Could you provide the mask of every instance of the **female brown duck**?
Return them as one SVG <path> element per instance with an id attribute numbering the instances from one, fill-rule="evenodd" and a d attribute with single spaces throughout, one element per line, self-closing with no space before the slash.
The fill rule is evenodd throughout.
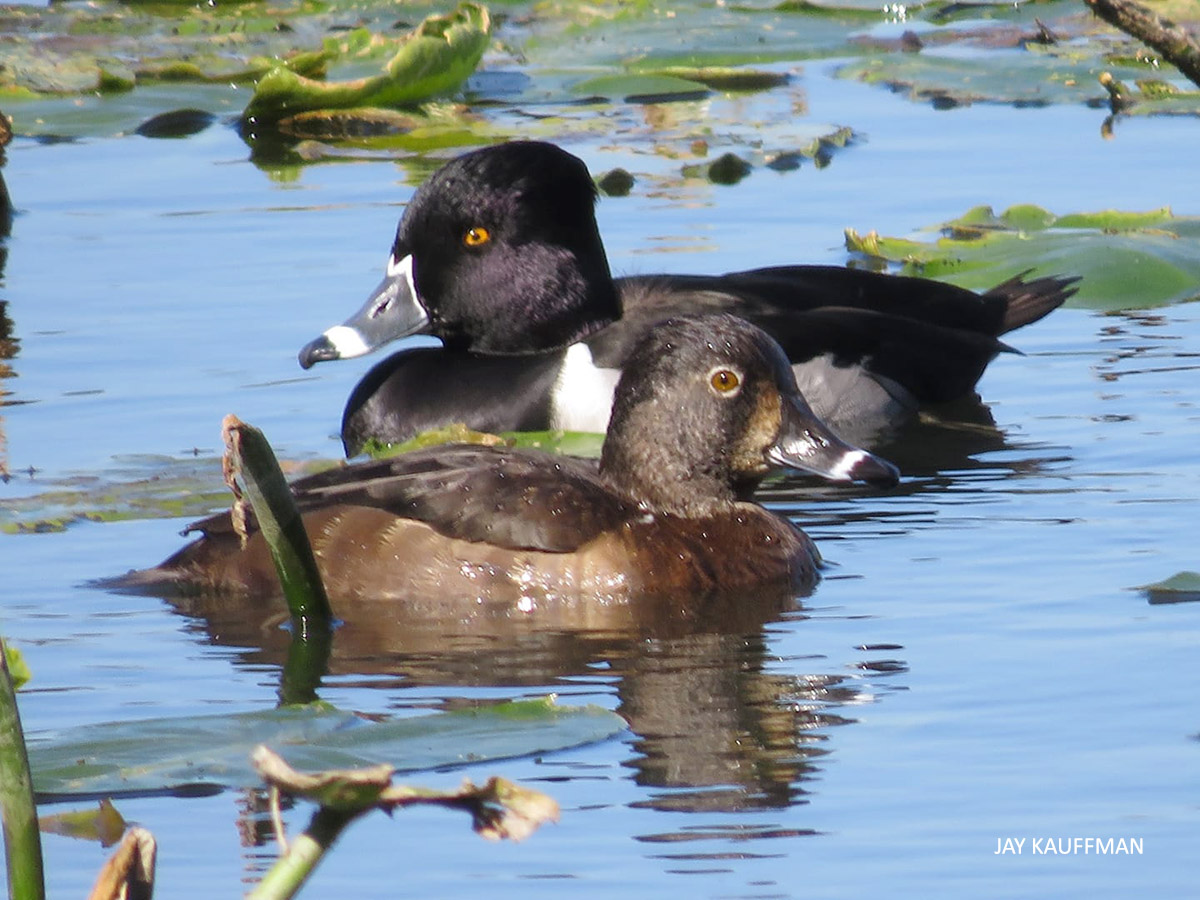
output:
<path id="1" fill-rule="evenodd" d="M 719 592 L 769 584 L 801 588 L 814 582 L 820 557 L 813 543 L 798 527 L 748 500 L 751 489 L 775 466 L 786 466 L 838 479 L 894 484 L 898 474 L 892 465 L 840 441 L 819 422 L 799 392 L 788 359 L 775 341 L 756 327 L 729 315 L 672 318 L 646 333 L 621 375 L 599 465 L 535 451 L 468 445 L 434 447 L 387 460 L 353 465 L 301 480 L 293 486 L 332 602 L 432 595 L 512 603 L 525 610 L 543 603 L 622 602 L 643 594 Z M 192 526 L 205 535 L 156 568 L 125 577 L 125 587 L 279 592 L 262 536 L 255 534 L 243 549 L 223 514 Z"/>

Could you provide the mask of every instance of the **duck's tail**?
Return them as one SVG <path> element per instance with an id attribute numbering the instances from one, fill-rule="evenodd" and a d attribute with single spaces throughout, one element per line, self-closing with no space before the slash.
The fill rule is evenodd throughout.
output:
<path id="1" fill-rule="evenodd" d="M 1006 307 L 998 334 L 1004 334 L 1038 320 L 1060 306 L 1077 291 L 1077 284 L 1081 278 L 1072 276 L 1049 276 L 1025 280 L 1031 270 L 1026 270 L 987 291 L 984 296 L 1004 299 Z"/>

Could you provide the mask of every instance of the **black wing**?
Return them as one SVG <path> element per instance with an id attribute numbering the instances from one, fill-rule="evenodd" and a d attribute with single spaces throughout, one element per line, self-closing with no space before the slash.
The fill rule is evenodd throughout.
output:
<path id="1" fill-rule="evenodd" d="M 748 318 L 775 313 L 789 314 L 826 307 L 847 307 L 909 319 L 944 328 L 965 330 L 996 337 L 1043 317 L 1075 293 L 1077 278 L 1045 277 L 1027 280 L 1023 272 L 981 294 L 960 287 L 924 278 L 886 274 L 835 266 L 798 265 L 763 268 L 714 276 L 662 275 L 619 279 L 622 298 L 626 310 L 665 301 L 668 307 L 680 302 L 671 295 L 692 296 L 686 303 L 719 306 L 737 314 L 738 309 L 726 307 L 732 301 Z"/>
<path id="2" fill-rule="evenodd" d="M 839 366 L 859 365 L 870 373 L 903 385 L 919 403 L 945 403 L 970 393 L 989 362 L 999 353 L 1013 350 L 996 337 L 1012 327 L 1032 321 L 1059 305 L 1073 292 L 1071 279 L 1044 278 L 1026 282 L 1019 276 L 981 295 L 947 284 L 922 279 L 883 275 L 835 267 L 797 266 L 754 270 L 719 276 L 640 276 L 619 281 L 626 314 L 589 341 L 598 364 L 621 366 L 643 329 L 666 317 L 700 309 L 723 310 L 743 317 L 762 327 L 779 342 L 794 364 L 827 355 Z"/>

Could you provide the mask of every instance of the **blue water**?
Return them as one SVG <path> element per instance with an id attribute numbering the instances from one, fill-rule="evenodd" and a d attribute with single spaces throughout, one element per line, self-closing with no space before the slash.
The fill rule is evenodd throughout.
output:
<path id="1" fill-rule="evenodd" d="M 974 443 L 969 454 L 907 458 L 905 485 L 888 494 L 830 489 L 769 495 L 809 528 L 832 565 L 812 598 L 732 633 L 677 634 L 611 644 L 531 629 L 517 644 L 482 643 L 470 667 L 453 645 L 407 635 L 403 646 L 338 656 L 321 696 L 345 708 L 401 713 L 458 700 L 544 695 L 621 710 L 634 725 L 622 740 L 467 770 L 475 780 L 497 772 L 552 793 L 563 806 L 562 821 L 519 845 L 482 843 L 453 813 L 426 811 L 360 821 L 308 888 L 312 896 L 660 897 L 670 893 L 701 897 L 1192 897 L 1200 805 L 1197 759 L 1200 606 L 1151 604 L 1137 587 L 1200 565 L 1197 376 L 1200 371 L 1200 307 L 1189 303 L 1148 314 L 1105 316 L 1068 308 L 1012 337 L 1025 355 L 997 359 L 980 385 L 1001 434 Z M 63 485 L 139 479 L 216 457 L 221 416 L 231 411 L 264 429 L 284 458 L 336 457 L 341 403 L 372 359 L 299 370 L 294 352 L 356 305 L 376 281 L 415 169 L 387 159 L 309 166 L 288 182 L 254 166 L 235 131 L 220 124 L 184 141 L 118 137 L 52 145 L 17 139 L 2 170 L 17 207 L 2 288 L 20 345 L 0 414 L 11 480 L 0 488 L 5 501 Z M 1114 140 L 1100 138 L 1101 111 L 1079 107 L 1016 110 L 990 104 L 939 112 L 879 89 L 833 79 L 815 63 L 789 86 L 756 99 L 671 107 L 674 117 L 768 117 L 775 138 L 790 126 L 779 110 L 807 107 L 795 122 L 851 125 L 862 137 L 823 168 L 757 172 L 736 187 L 655 181 L 676 162 L 655 155 L 652 125 L 569 143 L 597 172 L 620 164 L 643 176 L 629 198 L 603 200 L 598 215 L 616 271 L 718 271 L 787 261 L 843 262 L 843 228 L 902 235 L 983 204 L 1037 203 L 1054 211 L 1172 208 L 1200 215 L 1193 161 L 1200 123 L 1184 118 L 1119 121 Z M 103 593 L 86 580 L 154 563 L 179 546 L 183 518 L 80 523 L 56 533 L 0 536 L 4 633 L 23 649 L 36 675 L 20 706 L 29 731 L 119 719 L 249 710 L 274 704 L 279 675 L 279 636 L 245 627 L 252 611 L 186 618 L 160 600 Z M 273 856 L 240 816 L 249 799 L 232 791 L 212 798 L 120 800 L 119 809 L 158 837 L 160 897 L 235 895 Z M 104 851 L 66 838 L 46 838 L 51 895 L 80 895 L 91 883 Z M 1032 855 L 1032 838 L 1137 838 L 1141 855 Z M 994 853 L 1004 838 L 1027 839 L 1021 856 Z M 423 782 L 450 787 L 459 772 L 431 774 Z"/>

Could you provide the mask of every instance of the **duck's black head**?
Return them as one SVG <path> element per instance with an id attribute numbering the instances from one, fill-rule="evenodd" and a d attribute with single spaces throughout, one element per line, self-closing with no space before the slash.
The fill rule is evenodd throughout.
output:
<path id="1" fill-rule="evenodd" d="M 583 161 L 557 147 L 543 142 L 510 142 L 470 152 L 447 163 L 417 191 L 400 221 L 383 281 L 357 314 L 301 350 L 301 365 L 366 353 L 391 340 L 414 333 L 433 333 L 449 347 L 493 354 L 531 353 L 564 347 L 620 317 L 620 305 L 594 215 L 596 189 Z"/>
<path id="2" fill-rule="evenodd" d="M 672 318 L 656 326 L 638 345 L 619 380 L 601 460 L 601 473 L 609 483 L 653 510 L 688 516 L 708 515 L 723 505 L 745 497 L 772 468 L 784 466 L 839 480 L 852 480 L 891 485 L 899 479 L 896 467 L 837 438 L 813 413 L 799 392 L 788 359 L 777 343 L 758 327 L 728 314 Z"/>

